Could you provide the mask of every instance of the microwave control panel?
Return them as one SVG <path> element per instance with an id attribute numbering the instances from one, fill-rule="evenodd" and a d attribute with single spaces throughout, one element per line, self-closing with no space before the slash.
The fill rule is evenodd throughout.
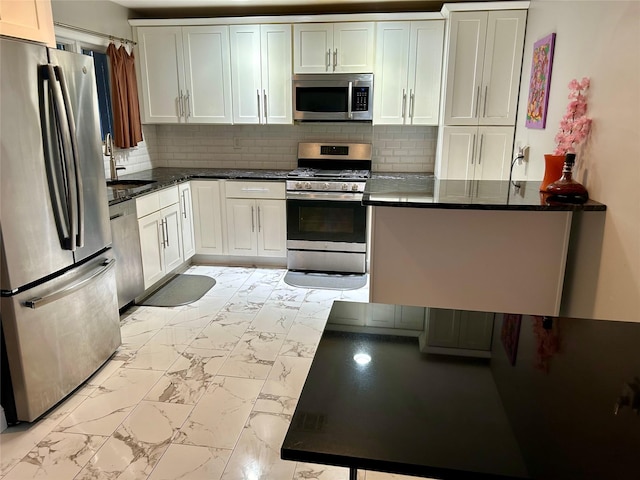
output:
<path id="1" fill-rule="evenodd" d="M 369 111 L 369 87 L 353 87 L 352 104 L 352 111 Z"/>

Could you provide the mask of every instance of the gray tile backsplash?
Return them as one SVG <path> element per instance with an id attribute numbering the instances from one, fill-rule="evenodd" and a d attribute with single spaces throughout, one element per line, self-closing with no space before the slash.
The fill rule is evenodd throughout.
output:
<path id="1" fill-rule="evenodd" d="M 123 164 L 132 161 L 133 171 L 137 171 L 144 153 L 148 154 L 148 161 L 152 167 L 182 167 L 277 169 L 291 169 L 296 167 L 297 143 L 307 141 L 368 142 L 373 144 L 373 172 L 417 172 L 432 173 L 434 169 L 438 127 L 410 126 L 373 126 L 369 124 L 337 123 L 307 123 L 289 125 L 145 125 L 144 130 L 146 144 L 139 152 L 124 159 Z"/>

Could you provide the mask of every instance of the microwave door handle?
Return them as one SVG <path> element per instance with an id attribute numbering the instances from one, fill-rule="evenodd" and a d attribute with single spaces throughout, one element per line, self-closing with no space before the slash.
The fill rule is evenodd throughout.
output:
<path id="1" fill-rule="evenodd" d="M 69 91 L 64 73 L 60 67 L 55 67 L 58 71 L 62 93 L 68 121 L 72 156 L 75 173 L 75 181 L 77 204 L 77 233 L 76 246 L 80 247 L 84 247 L 84 200 L 83 183 L 81 171 L 77 136 L 73 111 L 70 99 Z"/>
<path id="2" fill-rule="evenodd" d="M 52 95 L 56 121 L 60 134 L 60 141 L 63 157 L 65 185 L 67 200 L 67 209 L 69 225 L 69 236 L 68 241 L 64 244 L 64 249 L 68 250 L 75 251 L 76 247 L 77 205 L 76 191 L 73 187 L 75 183 L 75 172 L 72 161 L 71 144 L 69 133 L 68 122 L 61 88 L 56 76 L 56 72 L 53 65 L 47 64 L 47 74 L 48 72 L 50 91 Z"/>
<path id="3" fill-rule="evenodd" d="M 347 98 L 348 103 L 348 107 L 347 111 L 348 119 L 352 119 L 353 118 L 352 109 L 353 86 L 353 82 L 349 80 L 348 85 L 348 100 Z"/>

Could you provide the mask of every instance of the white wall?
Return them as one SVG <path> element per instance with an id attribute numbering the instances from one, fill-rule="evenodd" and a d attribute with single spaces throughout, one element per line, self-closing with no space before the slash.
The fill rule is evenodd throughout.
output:
<path id="1" fill-rule="evenodd" d="M 602 248 L 580 248 L 574 266 L 576 270 L 566 287 L 567 301 L 567 316 L 640 321 L 640 1 L 566 1 L 532 0 L 529 9 L 516 133 L 516 143 L 531 145 L 528 179 L 541 179 L 544 171 L 543 154 L 553 152 L 555 135 L 567 105 L 567 85 L 572 78 L 591 77 L 591 87 L 588 94 L 588 113 L 593 119 L 592 133 L 585 147 L 578 155 L 577 179 L 586 186 L 592 198 L 607 205 Z M 546 129 L 542 130 L 527 129 L 524 125 L 533 47 L 534 42 L 553 32 L 557 33 Z M 592 242 L 598 247 L 598 242 L 588 237 L 598 230 L 583 228 L 579 240 L 584 244 Z"/>
<path id="2" fill-rule="evenodd" d="M 121 5 L 105 0 L 52 0 L 52 9 L 54 21 L 76 26 L 118 37 L 132 39 L 132 30 L 128 22 L 129 10 Z"/>

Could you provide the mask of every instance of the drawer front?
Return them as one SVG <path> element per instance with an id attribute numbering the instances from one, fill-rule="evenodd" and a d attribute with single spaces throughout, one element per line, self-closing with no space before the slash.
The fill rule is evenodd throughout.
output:
<path id="1" fill-rule="evenodd" d="M 136 206 L 137 218 L 143 217 L 157 211 L 161 208 L 160 203 L 158 192 L 154 192 L 137 198 L 136 199 Z"/>
<path id="2" fill-rule="evenodd" d="M 283 199 L 285 198 L 285 182 L 260 182 L 252 181 L 248 182 L 242 181 L 227 181 L 225 185 L 225 194 L 226 198 L 260 198 Z"/>
<path id="3" fill-rule="evenodd" d="M 160 208 L 164 208 L 168 206 L 172 205 L 178 202 L 179 198 L 179 190 L 177 185 L 158 191 L 159 198 L 159 202 Z"/>

